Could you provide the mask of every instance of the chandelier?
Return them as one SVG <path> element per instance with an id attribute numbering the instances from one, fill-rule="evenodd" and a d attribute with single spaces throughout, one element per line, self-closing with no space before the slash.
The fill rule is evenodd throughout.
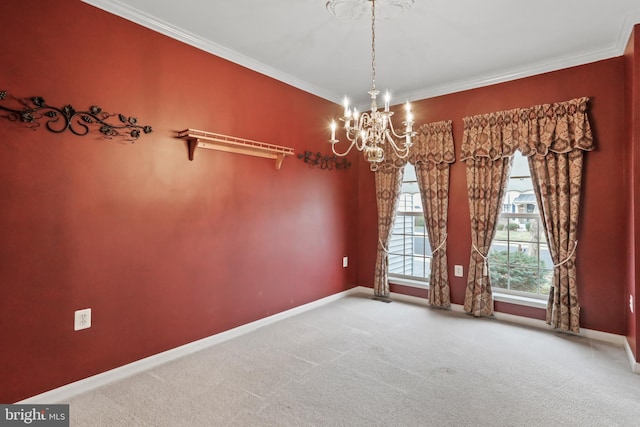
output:
<path id="1" fill-rule="evenodd" d="M 339 119 L 344 125 L 345 136 L 350 145 L 341 153 L 335 147 L 340 142 L 336 137 L 337 124 L 334 119 L 331 123 L 331 143 L 333 153 L 338 156 L 347 156 L 354 146 L 358 151 L 362 151 L 366 160 L 370 162 L 370 168 L 373 172 L 378 169 L 378 164 L 385 159 L 385 145 L 391 148 L 398 158 L 406 158 L 409 154 L 409 150 L 412 145 L 411 137 L 416 134 L 413 130 L 413 118 L 408 100 L 405 106 L 406 112 L 406 119 L 402 123 L 404 127 L 404 132 L 397 132 L 394 128 L 392 121 L 393 112 L 389 110 L 390 96 L 388 90 L 384 97 L 384 109 L 378 110 L 377 97 L 380 92 L 375 85 L 376 70 L 375 65 L 375 27 L 376 11 L 375 0 L 369 0 L 371 4 L 371 21 L 372 77 L 371 88 L 368 92 L 371 98 L 371 105 L 370 110 L 360 114 L 356 109 L 349 106 L 348 97 L 344 98 L 344 116 Z M 326 4 L 329 9 L 332 1 L 330 1 Z"/>

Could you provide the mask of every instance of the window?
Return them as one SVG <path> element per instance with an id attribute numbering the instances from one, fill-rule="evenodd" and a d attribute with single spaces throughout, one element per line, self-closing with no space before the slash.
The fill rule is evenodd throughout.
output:
<path id="1" fill-rule="evenodd" d="M 427 282 L 430 275 L 431 249 L 428 241 L 421 198 L 414 166 L 408 163 L 404 170 L 404 176 L 396 216 L 389 247 L 389 276 L 417 280 Z"/>
<path id="2" fill-rule="evenodd" d="M 551 285 L 553 265 L 540 216 L 531 178 L 527 159 L 517 151 L 515 155 L 502 206 L 503 210 L 500 216 L 489 254 L 489 261 L 492 286 L 495 291 L 525 296 L 547 297 Z"/>

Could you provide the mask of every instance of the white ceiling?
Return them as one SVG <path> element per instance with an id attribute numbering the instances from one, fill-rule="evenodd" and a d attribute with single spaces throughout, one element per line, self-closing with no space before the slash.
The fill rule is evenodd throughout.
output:
<path id="1" fill-rule="evenodd" d="M 376 22 L 376 87 L 392 91 L 393 103 L 422 99 L 622 55 L 633 25 L 640 22 L 640 0 L 416 0 L 411 8 L 400 16 Z M 359 20 L 339 19 L 327 11 L 326 0 L 82 0 L 88 3 L 169 36 L 339 104 L 346 94 L 357 104 L 366 104 L 371 83 L 371 23 L 369 15 Z"/>

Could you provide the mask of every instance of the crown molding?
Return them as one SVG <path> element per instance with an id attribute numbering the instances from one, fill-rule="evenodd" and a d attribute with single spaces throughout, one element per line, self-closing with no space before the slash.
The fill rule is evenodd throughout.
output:
<path id="1" fill-rule="evenodd" d="M 626 16 L 622 26 L 621 27 L 616 44 L 616 48 L 619 53 L 617 55 L 623 55 L 632 33 L 633 29 L 636 24 L 640 24 L 640 8 L 630 14 Z"/>
<path id="2" fill-rule="evenodd" d="M 304 91 L 338 104 L 342 103 L 342 96 L 336 93 L 317 86 L 204 38 L 198 36 L 127 5 L 118 0 L 82 0 L 83 2 L 138 24 L 172 38 L 297 88 Z M 528 66 L 468 79 L 464 79 L 428 87 L 415 91 L 408 91 L 394 94 L 394 99 L 416 101 L 515 80 L 607 59 L 623 55 L 631 33 L 635 24 L 640 23 L 640 8 L 626 17 L 621 27 L 615 45 L 600 51 L 577 55 L 571 57 L 535 63 Z"/>
<path id="3" fill-rule="evenodd" d="M 194 47 L 272 78 L 309 93 L 336 103 L 341 104 L 341 97 L 337 94 L 312 84 L 306 81 L 246 56 L 226 47 L 196 35 L 123 3 L 117 0 L 81 0 L 85 3 L 140 25 Z"/>
<path id="4" fill-rule="evenodd" d="M 577 66 L 583 65 L 623 55 L 625 51 L 634 26 L 640 23 L 640 8 L 625 17 L 619 33 L 615 45 L 602 50 L 561 59 L 539 62 L 526 67 L 514 69 L 499 73 L 487 75 L 472 79 L 464 79 L 435 86 L 428 87 L 417 91 L 408 91 L 396 94 L 395 98 L 412 101 L 416 101 L 497 84 Z"/>
<path id="5" fill-rule="evenodd" d="M 620 31 L 615 45 L 599 51 L 574 56 L 567 58 L 536 63 L 526 67 L 516 69 L 512 69 L 502 73 L 490 74 L 473 79 L 464 79 L 435 86 L 416 91 L 409 91 L 397 94 L 395 98 L 415 101 L 483 87 L 546 73 L 595 62 L 623 55 L 633 28 L 640 20 L 640 9 L 626 18 Z"/>
<path id="6" fill-rule="evenodd" d="M 621 55 L 616 47 L 597 52 L 565 58 L 560 60 L 540 62 L 526 67 L 508 70 L 504 72 L 493 74 L 489 74 L 471 79 L 463 79 L 435 86 L 431 86 L 417 91 L 409 91 L 396 94 L 395 98 L 404 100 L 415 101 L 483 87 L 506 82 L 581 65 Z"/>

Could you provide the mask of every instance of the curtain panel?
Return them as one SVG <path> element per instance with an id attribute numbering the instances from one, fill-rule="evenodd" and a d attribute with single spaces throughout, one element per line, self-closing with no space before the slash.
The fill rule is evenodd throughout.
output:
<path id="1" fill-rule="evenodd" d="M 552 283 L 547 307 L 546 322 L 555 328 L 566 331 L 579 332 L 579 307 L 575 261 L 578 242 L 577 235 L 584 153 L 595 148 L 587 113 L 588 98 L 579 98 L 570 101 L 534 107 L 523 113 L 519 129 L 520 137 L 530 149 L 529 162 L 535 192 L 554 268 Z"/>
<path id="2" fill-rule="evenodd" d="M 493 312 L 493 302 L 488 262 L 489 251 L 494 235 L 508 176 L 512 161 L 512 155 L 518 147 L 517 122 L 513 120 L 517 115 L 517 110 L 464 118 L 464 125 L 461 160 L 465 162 L 468 197 L 470 211 L 472 250 L 469 264 L 467 286 L 465 293 L 464 306 L 465 311 L 476 316 L 491 316 Z"/>
<path id="3" fill-rule="evenodd" d="M 579 328 L 579 309 L 575 265 L 578 217 L 581 187 L 583 152 L 594 149 L 592 134 L 587 113 L 588 98 L 584 97 L 568 101 L 464 118 L 464 133 L 461 158 L 467 164 L 467 178 L 473 243 L 465 301 L 465 311 L 477 315 L 491 315 L 493 311 L 487 256 L 495 231 L 496 222 L 513 154 L 517 148 L 528 158 L 537 201 L 554 265 L 553 284 L 548 301 L 547 322 L 555 328 L 577 332 Z"/>
<path id="4" fill-rule="evenodd" d="M 379 169 L 374 173 L 375 179 L 377 211 L 378 215 L 378 239 L 374 280 L 374 295 L 386 297 L 389 296 L 388 271 L 388 249 L 395 220 L 397 207 L 404 173 L 404 168 L 388 167 L 387 168 Z"/>
<path id="5" fill-rule="evenodd" d="M 429 288 L 429 301 L 432 306 L 445 308 L 450 306 L 450 289 L 447 266 L 447 249 L 446 245 L 449 191 L 450 164 L 455 161 L 455 156 L 451 120 L 422 125 L 418 130 L 409 160 L 415 167 L 419 187 L 424 211 L 424 216 L 429 241 L 432 251 L 431 270 Z"/>
<path id="6" fill-rule="evenodd" d="M 415 165 L 419 183 L 430 244 L 434 254 L 431 265 L 430 301 L 434 306 L 445 307 L 450 306 L 449 282 L 447 273 L 446 238 L 448 207 L 449 165 L 455 158 L 451 121 L 424 125 L 418 130 L 407 158 L 399 158 L 388 144 L 384 144 L 384 161 L 378 164 L 375 170 L 376 197 L 378 213 L 378 242 L 374 280 L 374 295 L 379 296 L 389 296 L 388 273 L 388 249 L 395 220 L 399 196 L 401 191 L 405 165 L 409 162 Z"/>
<path id="7" fill-rule="evenodd" d="M 377 165 L 374 171 L 378 220 L 378 241 L 376 255 L 376 261 L 374 277 L 374 295 L 384 297 L 389 296 L 388 272 L 388 250 L 396 214 L 404 173 L 404 168 L 409 158 L 399 158 L 389 144 L 383 144 L 384 160 Z"/>

